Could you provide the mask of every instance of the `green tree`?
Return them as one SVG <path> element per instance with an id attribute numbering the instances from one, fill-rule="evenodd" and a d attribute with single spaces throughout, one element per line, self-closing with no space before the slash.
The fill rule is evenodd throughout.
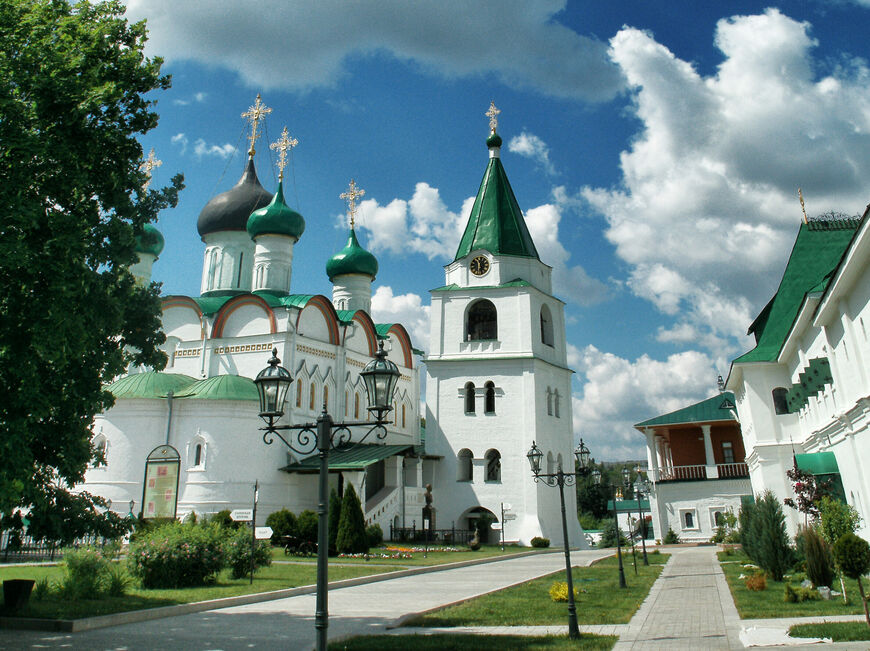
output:
<path id="1" fill-rule="evenodd" d="M 328 511 L 328 542 L 329 552 L 332 556 L 337 553 L 336 540 L 340 523 L 342 502 L 336 490 L 332 489 L 329 500 Z"/>
<path id="2" fill-rule="evenodd" d="M 336 548 L 339 553 L 368 553 L 368 541 L 366 533 L 364 517 L 359 499 L 352 485 L 348 484 L 342 500 L 341 513 L 336 542 Z"/>
<path id="3" fill-rule="evenodd" d="M 272 528 L 273 532 L 271 539 L 273 543 L 279 543 L 281 538 L 296 535 L 296 516 L 289 510 L 285 508 L 269 514 L 266 520 L 266 526 Z"/>
<path id="4" fill-rule="evenodd" d="M 789 544 L 789 538 L 786 532 L 785 519 L 780 503 L 770 490 L 764 492 L 755 505 L 755 513 L 750 535 L 754 537 L 752 547 L 756 555 L 755 560 L 761 568 L 770 574 L 775 581 L 782 581 L 784 574 L 793 563 L 793 551 Z M 742 537 L 745 543 L 746 539 Z"/>
<path id="5" fill-rule="evenodd" d="M 307 509 L 298 514 L 296 521 L 296 534 L 302 542 L 318 543 L 318 525 L 319 521 L 318 516 L 315 512 Z"/>
<path id="6" fill-rule="evenodd" d="M 860 524 L 861 518 L 855 509 L 843 501 L 827 496 L 822 496 L 818 503 L 819 516 L 818 523 L 819 533 L 829 546 L 833 546 L 843 535 L 855 532 Z M 846 587 L 841 568 L 837 567 L 840 578 L 841 590 L 844 602 L 849 602 Z"/>
<path id="7" fill-rule="evenodd" d="M 868 609 L 867 599 L 862 584 L 861 577 L 870 571 L 870 545 L 864 540 L 853 533 L 846 533 L 834 544 L 833 551 L 835 562 L 845 575 L 857 581 L 864 609 L 866 621 L 870 627 L 870 613 Z"/>
<path id="8" fill-rule="evenodd" d="M 169 188 L 144 191 L 145 173 L 139 170 L 143 150 L 136 138 L 158 124 L 148 93 L 169 87 L 170 79 L 160 73 L 161 60 L 144 57 L 145 24 L 129 24 L 118 1 L 73 4 L 62 0 L 6 0 L 0 4 L 0 192 L 0 400 L 0 514 L 5 522 L 17 507 L 30 507 L 32 527 L 48 536 L 59 528 L 89 527 L 99 519 L 84 515 L 104 500 L 81 493 L 72 500 L 67 489 L 82 479 L 89 463 L 99 459 L 89 431 L 94 416 L 114 403 L 104 386 L 133 363 L 162 369 L 159 286 L 138 286 L 128 268 L 136 261 L 135 240 L 163 207 L 175 205 L 183 179 L 176 175 Z"/>

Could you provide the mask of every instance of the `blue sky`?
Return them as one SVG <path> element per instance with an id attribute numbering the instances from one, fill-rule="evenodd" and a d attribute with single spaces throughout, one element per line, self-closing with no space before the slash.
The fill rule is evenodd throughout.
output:
<path id="1" fill-rule="evenodd" d="M 342 194 L 352 177 L 366 191 L 358 219 L 362 242 L 381 262 L 372 309 L 377 322 L 403 321 L 421 349 L 428 349 L 428 291 L 443 284 L 443 266 L 451 260 L 486 164 L 487 108 L 492 100 L 501 111 L 502 159 L 543 261 L 554 267 L 555 293 L 567 302 L 569 360 L 574 371 L 574 426 L 598 459 L 643 458 L 643 438 L 630 425 L 715 393 L 717 374 L 727 375 L 731 359 L 752 346 L 745 329 L 774 291 L 802 216 L 796 189 L 802 187 L 810 217 L 831 210 L 859 214 L 870 199 L 870 71 L 865 57 L 870 5 L 812 0 L 769 6 L 754 3 L 570 2 L 555 0 L 406 2 L 289 1 L 177 3 L 166 0 L 136 0 L 127 7 L 130 18 L 149 20 L 149 54 L 163 56 L 174 87 L 155 95 L 161 123 L 141 141 L 162 160 L 155 183 L 183 171 L 187 186 L 176 209 L 161 213 L 158 224 L 168 243 L 153 272 L 167 294 L 198 295 L 204 246 L 196 233 L 196 217 L 210 197 L 231 187 L 241 174 L 247 148 L 242 114 L 259 93 L 271 109 L 255 158 L 262 184 L 273 192 L 278 176 L 268 147 L 286 126 L 298 143 L 285 174 L 285 197 L 306 218 L 307 228 L 294 253 L 293 292 L 331 294 L 324 263 L 346 240 Z"/>

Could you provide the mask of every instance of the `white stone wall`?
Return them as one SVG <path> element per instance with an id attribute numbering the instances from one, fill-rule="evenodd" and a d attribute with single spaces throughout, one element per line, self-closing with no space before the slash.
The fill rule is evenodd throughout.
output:
<path id="1" fill-rule="evenodd" d="M 742 495 L 752 495 L 752 488 L 748 479 L 730 479 L 728 480 L 708 480 L 692 482 L 661 482 L 654 484 L 654 489 L 650 497 L 656 539 L 663 540 L 670 526 L 683 542 L 708 542 L 715 533 L 714 517 L 715 511 L 739 513 Z M 692 514 L 692 526 L 687 526 L 686 513 Z"/>
<path id="2" fill-rule="evenodd" d="M 371 313 L 372 278 L 363 274 L 348 274 L 334 277 L 333 282 L 332 302 L 337 310 L 362 310 Z"/>
<path id="3" fill-rule="evenodd" d="M 291 284 L 293 249 L 296 239 L 284 235 L 264 234 L 258 236 L 255 241 L 252 285 L 253 291 L 263 290 L 276 292 L 290 293 Z"/>

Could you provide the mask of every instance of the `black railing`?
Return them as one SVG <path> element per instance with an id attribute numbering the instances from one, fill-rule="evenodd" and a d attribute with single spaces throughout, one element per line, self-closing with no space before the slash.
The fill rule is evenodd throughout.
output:
<path id="1" fill-rule="evenodd" d="M 30 537 L 15 531 L 2 531 L 0 535 L 0 560 L 5 563 L 22 562 L 55 561 L 62 557 L 62 548 L 58 543 L 51 541 L 37 541 Z M 105 538 L 97 536 L 88 536 L 77 540 L 65 547 L 76 547 L 91 545 L 104 545 L 108 542 Z"/>
<path id="2" fill-rule="evenodd" d="M 404 542 L 435 543 L 448 545 L 457 544 L 468 544 L 474 536 L 474 530 L 458 529 L 454 527 L 447 529 L 438 529 L 426 530 L 417 528 L 415 524 L 411 527 L 398 527 L 390 526 L 390 540 L 394 542 Z"/>

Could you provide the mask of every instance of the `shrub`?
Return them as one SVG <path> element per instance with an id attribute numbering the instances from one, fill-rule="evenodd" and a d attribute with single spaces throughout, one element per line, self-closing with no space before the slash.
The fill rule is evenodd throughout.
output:
<path id="1" fill-rule="evenodd" d="M 382 529 L 379 524 L 372 524 L 365 529 L 369 547 L 377 547 L 382 544 L 384 538 Z"/>
<path id="2" fill-rule="evenodd" d="M 738 518 L 739 525 L 738 529 L 743 550 L 749 558 L 757 562 L 756 545 L 757 537 L 754 529 L 757 510 L 757 506 L 755 502 L 750 503 L 744 503 L 741 507 Z"/>
<path id="3" fill-rule="evenodd" d="M 227 509 L 225 509 L 215 513 L 209 520 L 210 523 L 225 529 L 238 529 L 241 527 L 242 523 L 232 520 L 231 511 Z M 268 524 L 268 518 L 267 520 L 267 526 Z"/>
<path id="4" fill-rule="evenodd" d="M 62 563 L 65 569 L 65 574 L 61 584 L 61 589 L 65 598 L 70 599 L 92 598 L 100 593 L 103 589 L 109 570 L 110 561 L 97 549 L 93 547 L 82 547 L 78 549 L 68 549 L 64 551 Z"/>
<path id="5" fill-rule="evenodd" d="M 820 518 L 819 523 L 819 532 L 821 536 L 830 546 L 834 545 L 845 533 L 854 533 L 859 526 L 861 518 L 855 509 L 846 503 L 828 496 L 823 496 L 819 503 Z"/>
<path id="6" fill-rule="evenodd" d="M 51 581 L 46 577 L 42 577 L 36 581 L 32 595 L 35 600 L 40 601 L 48 597 L 52 589 Z"/>
<path id="7" fill-rule="evenodd" d="M 273 531 L 271 539 L 273 544 L 278 543 L 281 537 L 296 536 L 297 522 L 296 516 L 292 512 L 285 508 L 270 514 L 265 521 L 266 526 L 271 527 Z"/>
<path id="8" fill-rule="evenodd" d="M 337 549 L 336 544 L 339 527 L 340 525 L 342 501 L 335 489 L 332 489 L 329 499 L 328 510 L 328 548 L 330 554 L 337 554 Z"/>
<path id="9" fill-rule="evenodd" d="M 121 564 L 113 563 L 109 566 L 106 578 L 106 591 L 110 597 L 119 597 L 124 595 L 132 580 L 125 568 Z"/>
<path id="10" fill-rule="evenodd" d="M 183 522 L 188 525 L 196 525 L 198 521 L 197 515 L 195 511 L 191 511 L 184 517 Z"/>
<path id="11" fill-rule="evenodd" d="M 678 536 L 670 526 L 663 540 L 663 544 L 678 544 L 681 542 Z"/>
<path id="12" fill-rule="evenodd" d="M 821 596 L 818 590 L 809 587 L 805 588 L 801 586 L 793 586 L 789 583 L 785 584 L 784 601 L 787 603 L 799 603 L 807 601 L 821 600 Z"/>
<path id="13" fill-rule="evenodd" d="M 317 544 L 318 530 L 318 515 L 310 510 L 304 510 L 297 516 L 296 523 L 296 536 L 303 542 L 308 542 L 313 544 Z"/>
<path id="14" fill-rule="evenodd" d="M 349 484 L 344 493 L 341 509 L 341 514 L 336 541 L 336 548 L 339 553 L 368 553 L 368 541 L 366 535 L 364 518 L 360 502 L 353 486 Z"/>
<path id="15" fill-rule="evenodd" d="M 250 530 L 240 529 L 224 541 L 223 550 L 227 565 L 230 569 L 232 578 L 239 579 L 248 575 L 251 570 L 252 562 L 252 543 Z M 262 567 L 271 565 L 271 556 L 270 545 L 264 541 L 256 541 L 253 546 L 253 565 L 255 570 Z"/>
<path id="16" fill-rule="evenodd" d="M 537 548 L 548 548 L 550 545 L 550 540 L 547 538 L 536 536 L 531 539 L 530 543 L 532 547 Z"/>
<path id="17" fill-rule="evenodd" d="M 803 535 L 807 577 L 812 583 L 814 587 L 825 586 L 831 586 L 834 578 L 833 562 L 829 546 L 814 527 L 809 527 L 803 530 Z"/>
<path id="18" fill-rule="evenodd" d="M 603 528 L 601 538 L 596 546 L 602 548 L 607 547 L 615 547 L 617 544 L 617 531 L 616 526 L 611 519 Z M 620 544 L 624 547 L 628 545 L 628 539 L 620 528 L 618 532 Z"/>
<path id="19" fill-rule="evenodd" d="M 853 533 L 846 533 L 833 545 L 833 554 L 836 564 L 847 577 L 857 580 L 859 590 L 863 603 L 866 621 L 870 627 L 870 613 L 868 609 L 867 598 L 864 591 L 861 579 L 862 575 L 867 574 L 870 569 L 870 545 L 864 540 Z"/>
<path id="20" fill-rule="evenodd" d="M 225 560 L 221 542 L 226 533 L 217 525 L 186 525 L 176 522 L 159 528 L 147 533 L 131 545 L 128 555 L 128 566 L 132 574 L 140 579 L 144 588 L 172 588 L 202 585 L 213 581 L 217 573 L 224 566 Z"/>
<path id="21" fill-rule="evenodd" d="M 784 573 L 793 565 L 793 552 L 790 546 L 785 524 L 785 517 L 779 502 L 772 492 L 768 490 L 762 495 L 761 499 L 757 501 L 753 518 L 752 532 L 753 538 L 752 547 L 756 556 L 753 560 L 776 581 L 782 581 Z M 748 539 L 744 538 L 744 545 Z"/>
<path id="22" fill-rule="evenodd" d="M 764 573 L 755 573 L 745 579 L 745 585 L 748 590 L 753 591 L 762 591 L 766 589 L 767 585 L 766 577 Z"/>
<path id="23" fill-rule="evenodd" d="M 549 590 L 549 594 L 552 601 L 557 602 L 568 602 L 568 587 L 567 582 L 554 581 Z M 578 589 L 575 587 L 573 590 L 575 600 L 578 596 Z"/>

